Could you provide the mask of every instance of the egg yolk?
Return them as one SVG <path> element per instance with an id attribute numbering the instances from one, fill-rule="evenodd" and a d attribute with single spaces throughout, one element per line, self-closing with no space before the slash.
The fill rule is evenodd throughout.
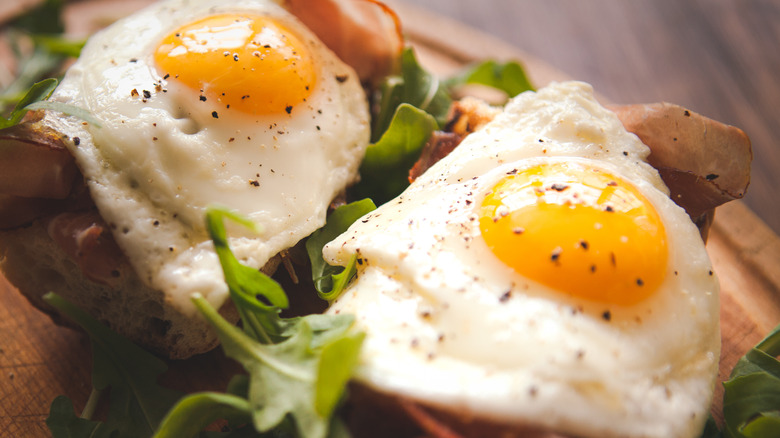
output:
<path id="1" fill-rule="evenodd" d="M 653 294 L 665 277 L 668 253 L 664 226 L 655 208 L 632 184 L 606 172 L 577 163 L 568 162 L 541 165 L 508 175 L 497 183 L 481 204 L 479 223 L 484 240 L 499 260 L 523 276 L 570 295 L 596 302 L 626 306 L 638 303 Z"/>
<path id="2" fill-rule="evenodd" d="M 200 94 L 199 100 L 221 103 L 226 108 L 258 115 L 290 113 L 294 107 L 307 99 L 316 83 L 316 73 L 312 56 L 305 44 L 288 28 L 267 16 L 222 14 L 208 17 L 183 26 L 164 38 L 157 47 L 154 56 L 157 68 L 167 80 L 178 81 Z"/>

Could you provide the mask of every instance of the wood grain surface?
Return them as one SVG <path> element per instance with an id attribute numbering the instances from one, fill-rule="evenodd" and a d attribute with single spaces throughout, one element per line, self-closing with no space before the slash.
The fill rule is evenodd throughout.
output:
<path id="1" fill-rule="evenodd" d="M 776 232 L 780 233 L 780 105 L 780 0 L 663 0 L 641 1 L 597 0 L 415 0 L 417 5 L 495 36 L 577 79 L 592 83 L 599 93 L 617 103 L 674 102 L 720 121 L 740 127 L 751 137 L 754 149 L 752 183 L 744 202 Z"/>
<path id="2" fill-rule="evenodd" d="M 77 412 L 81 410 L 91 391 L 90 377 L 91 362 L 89 341 L 80 333 L 54 325 L 48 318 L 34 308 L 0 277 L 0 428 L 0 436 L 19 437 L 49 437 L 45 422 L 51 402 L 57 395 L 66 394 L 73 399 Z M 780 238 L 743 202 L 733 202 L 719 209 L 708 241 L 708 249 L 722 286 L 721 322 L 723 335 L 720 381 L 724 380 L 735 362 L 780 321 Z M 480 32 L 463 24 L 400 2 L 388 1 L 399 11 L 409 38 L 414 44 L 423 63 L 443 75 L 476 60 L 488 58 L 510 58 L 523 60 L 536 84 L 578 76 L 554 67 L 544 58 L 537 57 L 500 38 Z M 170 361 L 170 370 L 163 378 L 167 385 L 182 390 L 223 390 L 228 378 L 237 367 L 216 351 L 185 361 Z M 105 7 L 107 16 L 122 14 L 141 5 L 143 0 L 113 2 Z M 600 88 L 601 94 L 614 101 L 659 100 L 616 96 Z M 721 387 L 717 384 L 713 410 L 717 418 L 720 414 Z M 670 96 L 667 100 L 685 104 L 706 114 L 708 112 Z M 549 1 L 550 5 L 573 5 L 573 2 Z M 84 15 L 77 10 L 73 15 Z"/>

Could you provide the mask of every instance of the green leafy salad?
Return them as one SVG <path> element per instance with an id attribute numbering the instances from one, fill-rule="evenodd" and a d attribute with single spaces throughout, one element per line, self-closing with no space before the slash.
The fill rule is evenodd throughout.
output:
<path id="1" fill-rule="evenodd" d="M 353 316 L 313 314 L 287 318 L 281 312 L 291 306 L 287 294 L 275 280 L 238 262 L 228 244 L 226 220 L 252 229 L 253 223 L 230 211 L 216 207 L 209 209 L 205 221 L 219 259 L 231 297 L 242 320 L 239 327 L 229 323 L 201 296 L 192 297 L 196 307 L 217 331 L 225 355 L 240 364 L 245 372 L 233 377 L 225 391 L 184 394 L 161 386 L 157 378 L 168 369 L 165 362 L 116 334 L 55 293 L 47 294 L 46 301 L 84 329 L 91 341 L 93 355 L 92 394 L 82 414 L 76 415 L 71 399 L 63 395 L 53 400 L 46 423 L 55 438 L 66 437 L 304 437 L 317 438 L 350 436 L 336 413 L 348 395 L 346 389 L 357 362 L 364 335 L 353 327 Z M 327 302 L 336 299 L 356 273 L 356 258 L 345 268 L 328 265 L 322 258 L 322 248 L 359 218 L 403 191 L 408 184 L 408 172 L 433 132 L 442 128 L 456 88 L 470 82 L 494 87 L 512 96 L 532 88 L 520 64 L 489 61 L 469 68 L 450 78 L 440 79 L 420 66 L 412 49 L 402 51 L 399 74 L 385 79 L 372 96 L 372 140 L 360 169 L 361 182 L 347 192 L 350 202 L 330 212 L 325 226 L 311 235 L 305 242 L 315 294 Z M 19 57 L 16 79 L 0 93 L 0 129 L 18 124 L 29 110 L 46 109 L 67 113 L 95 123 L 91 115 L 82 110 L 46 101 L 57 85 L 56 75 L 63 62 L 78 55 L 83 42 L 72 42 L 62 37 L 61 0 L 47 0 L 43 5 L 5 26 Z M 702 435 L 708 437 L 776 437 L 780 424 L 780 326 L 739 362 L 725 385 L 723 430 L 711 420 Z M 32 44 L 32 54 L 22 55 L 22 40 Z M 204 431 L 218 421 L 228 425 L 217 431 Z M 96 419 L 98 405 L 108 403 L 100 420 Z"/>

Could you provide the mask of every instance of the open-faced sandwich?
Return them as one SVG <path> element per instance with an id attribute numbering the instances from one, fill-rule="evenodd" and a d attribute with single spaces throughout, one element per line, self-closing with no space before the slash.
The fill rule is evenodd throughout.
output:
<path id="1" fill-rule="evenodd" d="M 280 262 L 280 254 L 323 225 L 328 206 L 355 178 L 369 140 L 369 107 L 364 85 L 391 71 L 402 45 L 394 16 L 380 5 L 363 2 L 364 31 L 384 44 L 373 43 L 350 21 L 351 40 L 365 42 L 365 48 L 340 44 L 346 30 L 321 25 L 326 20 L 337 21 L 346 11 L 318 11 L 326 15 L 311 18 L 306 2 L 175 0 L 156 3 L 94 35 L 49 100 L 86 109 L 89 119 L 49 111 L 3 135 L 2 166 L 2 213 L 5 231 L 0 232 L 1 267 L 7 278 L 37 306 L 49 310 L 40 297 L 54 290 L 130 339 L 169 357 L 183 358 L 214 348 L 217 337 L 197 315 L 189 297 L 194 291 L 202 294 L 236 321 L 215 252 L 205 228 L 204 216 L 207 206 L 220 205 L 248 217 L 260 232 L 231 234 L 231 246 L 242 262 L 271 274 Z M 361 69 L 360 75 L 329 48 L 298 16 L 312 20 L 323 36 Z"/>
<path id="2" fill-rule="evenodd" d="M 685 210 L 674 202 L 658 171 L 647 163 L 650 149 L 624 127 L 616 113 L 598 104 L 588 84 L 567 81 L 517 96 L 497 116 L 483 109 L 469 112 L 492 118 L 424 172 L 400 195 L 354 223 L 350 229 L 325 247 L 325 259 L 340 265 L 357 256 L 358 276 L 327 313 L 356 315 L 356 325 L 367 333 L 355 377 L 365 404 L 394 405 L 412 419 L 424 418 L 461 436 L 547 436 L 551 433 L 579 437 L 698 437 L 708 416 L 720 350 L 718 283 L 699 231 Z M 749 159 L 749 142 L 742 141 L 733 156 Z M 708 174 L 720 173 L 723 167 L 710 162 Z"/>

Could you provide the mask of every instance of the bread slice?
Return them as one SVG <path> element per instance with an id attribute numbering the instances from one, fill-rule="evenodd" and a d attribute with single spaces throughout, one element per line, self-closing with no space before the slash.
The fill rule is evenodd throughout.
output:
<path id="1" fill-rule="evenodd" d="M 219 344 L 216 334 L 208 323 L 198 315 L 188 316 L 167 302 L 164 292 L 150 288 L 143 283 L 125 257 L 121 256 L 117 263 L 114 278 L 110 285 L 99 283 L 87 278 L 77 263 L 49 236 L 46 220 L 38 220 L 27 226 L 9 230 L 0 231 L 0 268 L 8 280 L 35 306 L 50 315 L 56 323 L 72 326 L 41 298 L 48 292 L 55 292 L 71 302 L 126 338 L 160 355 L 174 359 L 182 359 L 211 350 Z M 220 309 L 220 313 L 230 322 L 238 322 L 239 316 L 229 299 Z M 275 271 L 282 258 L 277 254 L 260 270 L 269 275 Z"/>

